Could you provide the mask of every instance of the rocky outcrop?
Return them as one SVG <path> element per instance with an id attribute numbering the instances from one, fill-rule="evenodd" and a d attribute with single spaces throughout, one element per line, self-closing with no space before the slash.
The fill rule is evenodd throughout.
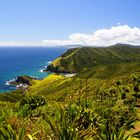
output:
<path id="1" fill-rule="evenodd" d="M 25 76 L 18 76 L 15 80 L 10 82 L 11 85 L 14 85 L 25 84 L 29 86 L 33 85 L 32 84 L 32 81 L 36 79 L 37 79 L 37 78 L 24 75 Z"/>

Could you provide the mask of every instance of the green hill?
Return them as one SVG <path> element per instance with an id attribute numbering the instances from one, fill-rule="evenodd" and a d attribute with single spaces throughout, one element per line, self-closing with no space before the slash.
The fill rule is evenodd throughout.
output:
<path id="1" fill-rule="evenodd" d="M 97 48 L 89 47 L 75 48 L 69 49 L 62 55 L 52 62 L 47 68 L 48 71 L 57 72 L 67 72 L 72 73 L 77 72 L 91 68 L 103 65 L 111 65 L 124 63 L 137 62 L 140 60 L 140 47 L 136 46 L 126 45 L 120 44 L 118 44 L 113 46 L 107 47 L 103 47 Z"/>

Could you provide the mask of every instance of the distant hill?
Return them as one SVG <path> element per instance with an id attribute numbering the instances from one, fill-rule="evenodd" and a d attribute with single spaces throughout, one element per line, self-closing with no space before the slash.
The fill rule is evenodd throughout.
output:
<path id="1" fill-rule="evenodd" d="M 133 62 L 139 62 L 140 60 L 140 46 L 135 46 L 124 44 L 118 44 L 108 47 L 81 47 L 68 49 L 65 53 L 52 62 L 47 68 L 48 71 L 57 72 L 67 72 L 72 73 L 77 72 L 75 73 L 82 71 L 90 69 L 88 68 L 93 68 L 101 66 L 107 66 L 116 64 L 120 64 L 124 63 L 125 64 Z"/>

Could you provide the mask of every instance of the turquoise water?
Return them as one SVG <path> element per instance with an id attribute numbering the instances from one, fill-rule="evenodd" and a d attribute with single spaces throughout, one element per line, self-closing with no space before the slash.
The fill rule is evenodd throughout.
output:
<path id="1" fill-rule="evenodd" d="M 48 47 L 0 47 L 0 93 L 10 91 L 15 89 L 15 87 L 14 86 L 6 85 L 6 82 L 12 79 L 14 79 L 18 76 L 21 75 L 25 75 L 34 76 L 40 78 L 42 78 L 48 75 L 48 74 L 46 71 L 45 73 L 41 72 L 41 69 L 44 69 L 49 63 L 49 62 L 53 60 L 62 54 L 66 49 L 63 47 L 55 47 L 57 48 L 52 47 L 46 48 Z"/>

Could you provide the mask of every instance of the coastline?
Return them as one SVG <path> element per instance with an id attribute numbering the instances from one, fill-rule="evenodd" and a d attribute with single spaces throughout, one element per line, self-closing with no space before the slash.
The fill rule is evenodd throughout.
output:
<path id="1" fill-rule="evenodd" d="M 10 86 L 14 87 L 13 88 L 13 89 L 5 91 L 1 92 L 0 93 L 6 93 L 8 91 L 8 92 L 18 89 L 23 88 L 24 89 L 28 89 L 28 87 L 32 85 L 29 84 L 20 82 L 18 83 L 16 82 L 18 78 L 18 77 L 25 76 L 26 76 L 33 79 L 34 80 L 39 80 L 43 78 L 35 76 L 27 75 L 20 75 L 15 78 L 5 81 L 5 84 L 3 85 L 11 87 Z M 47 73 L 43 70 L 46 69 L 48 65 L 53 61 L 48 61 L 46 62 L 45 63 L 45 64 L 49 64 L 47 65 L 46 65 L 41 69 L 37 72 L 43 73 Z M 44 78 L 47 76 L 42 77 Z M 48 74 L 50 73 L 49 71 Z"/>
<path id="2" fill-rule="evenodd" d="M 26 76 L 28 75 L 24 76 L 26 75 L 22 75 L 20 76 L 16 77 L 18 78 L 12 79 L 10 80 L 5 83 L 5 85 L 10 86 L 15 86 L 15 91 L 17 89 L 21 89 L 21 88 L 25 90 L 28 89 L 29 86 L 32 86 L 32 84 L 24 81 L 24 82 L 21 80 L 22 81 L 18 80 L 21 76 L 22 77 L 26 78 L 27 77 L 31 79 L 31 81 L 34 80 L 42 80 L 40 78 L 32 76 Z M 59 74 L 69 78 L 72 77 L 73 77 L 77 74 L 75 73 L 57 73 L 49 71 L 47 71 L 48 73 L 53 74 Z M 47 72 L 43 70 L 42 72 L 45 72 L 43 73 Z M 45 78 L 44 76 L 43 80 Z"/>
<path id="3" fill-rule="evenodd" d="M 26 75 L 21 75 L 17 76 L 17 77 L 7 81 L 5 83 L 6 86 L 12 86 L 16 88 L 14 90 L 18 89 L 22 89 L 21 88 L 26 90 L 26 88 L 27 90 L 29 86 L 30 86 L 32 85 L 26 82 L 18 81 L 19 76 L 20 77 L 24 77 L 24 76 L 32 79 L 33 80 L 38 80 L 43 79 L 48 76 L 45 76 L 42 78 L 34 76 Z M 69 78 L 74 76 L 77 74 L 75 73 L 61 72 L 55 72 L 48 70 L 47 71 L 47 67 L 52 63 L 52 61 L 49 61 L 45 63 L 49 65 L 42 66 L 44 67 L 37 72 L 44 73 L 48 73 L 48 75 L 53 74 L 59 74 Z"/>
<path id="4" fill-rule="evenodd" d="M 1 62 L 0 67 L 0 93 L 2 93 L 12 91 L 16 88 L 13 86 L 9 85 L 9 81 L 15 79 L 17 76 L 22 75 L 36 76 L 37 77 L 40 79 L 44 78 L 44 77 L 48 76 L 48 73 L 44 73 L 44 72 L 39 70 L 44 69 L 45 69 L 47 65 L 48 65 L 52 62 L 51 61 L 63 54 L 66 49 L 67 48 L 55 48 L 57 47 L 51 48 L 47 48 L 38 47 L 34 48 L 34 47 L 29 48 L 25 47 L 12 47 L 4 48 L 4 47 L 0 49 Z M 10 55 L 7 55 L 7 49 L 9 53 L 8 54 Z"/>

